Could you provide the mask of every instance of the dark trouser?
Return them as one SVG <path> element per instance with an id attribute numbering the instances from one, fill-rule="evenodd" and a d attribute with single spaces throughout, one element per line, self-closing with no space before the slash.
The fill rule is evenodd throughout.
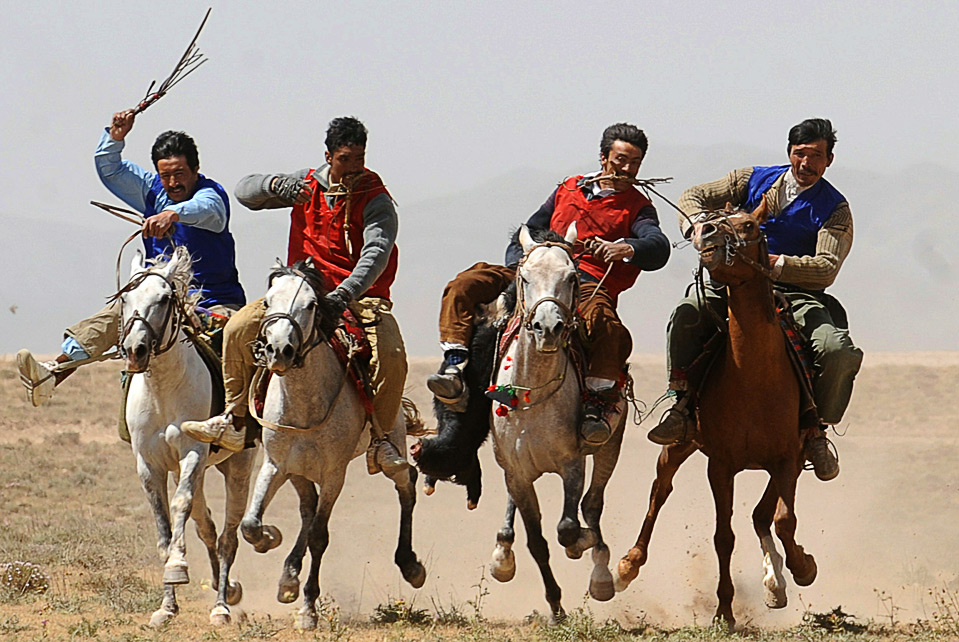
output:
<path id="1" fill-rule="evenodd" d="M 798 290 L 786 290 L 782 292 L 790 303 L 796 321 L 812 355 L 815 369 L 814 394 L 821 420 L 828 425 L 840 422 L 850 400 L 854 379 L 860 368 L 863 354 L 850 338 L 844 311 L 837 301 L 828 295 Z M 716 330 L 716 319 L 700 306 L 709 305 L 720 319 L 727 319 L 727 300 L 725 290 L 713 291 L 707 288 L 705 301 L 701 303 L 695 293 L 683 299 L 674 311 L 667 326 L 668 360 L 667 364 L 671 389 L 685 389 L 685 380 L 682 373 L 701 353 L 706 341 Z"/>

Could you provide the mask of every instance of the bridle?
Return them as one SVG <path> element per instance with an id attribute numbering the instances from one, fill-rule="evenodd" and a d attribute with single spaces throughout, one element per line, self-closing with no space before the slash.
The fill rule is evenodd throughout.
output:
<path id="1" fill-rule="evenodd" d="M 558 298 L 554 297 L 543 297 L 537 300 L 532 306 L 527 308 L 525 294 L 524 279 L 521 272 L 523 266 L 528 258 L 536 249 L 543 248 L 557 247 L 564 250 L 575 265 L 575 261 L 570 247 L 564 243 L 548 241 L 532 245 L 517 264 L 516 279 L 517 303 L 515 315 L 520 317 L 523 328 L 529 331 L 533 330 L 533 318 L 537 309 L 541 304 L 549 302 L 554 303 L 560 310 L 564 326 L 562 340 L 567 339 L 571 331 L 577 328 L 579 323 L 578 305 L 580 292 L 578 277 L 575 281 L 571 299 L 573 305 L 568 305 Z"/>
<path id="2" fill-rule="evenodd" d="M 746 239 L 735 227 L 731 221 L 731 215 L 724 211 L 702 212 L 697 223 L 714 225 L 717 229 L 717 233 L 723 233 L 723 250 L 725 255 L 724 259 L 725 265 L 730 266 L 738 259 L 751 267 L 770 281 L 774 280 L 772 276 L 772 271 L 768 266 L 754 260 L 744 252 L 745 248 L 755 245 L 760 245 L 760 256 L 768 257 L 767 241 L 765 233 L 760 230 L 758 236 L 754 239 Z"/>
<path id="3" fill-rule="evenodd" d="M 270 326 L 280 320 L 284 320 L 290 323 L 296 337 L 297 349 L 291 364 L 292 369 L 302 367 L 307 354 L 320 344 L 329 340 L 321 328 L 322 313 L 317 303 L 314 312 L 314 317 L 309 336 L 305 337 L 302 328 L 296 319 L 291 315 L 297 296 L 305 284 L 309 287 L 307 275 L 301 271 L 291 267 L 285 273 L 300 278 L 300 282 L 294 295 L 291 299 L 289 311 L 272 313 L 264 316 L 260 323 L 256 339 L 253 343 L 254 359 L 255 365 L 262 367 L 267 367 L 267 361 L 265 352 L 266 342 L 265 333 Z"/>
<path id="4" fill-rule="evenodd" d="M 118 349 L 123 358 L 128 358 L 124 346 L 125 340 L 129 335 L 135 323 L 140 321 L 145 327 L 151 356 L 158 356 L 170 350 L 176 342 L 184 319 L 186 315 L 181 299 L 178 295 L 176 286 L 169 278 L 157 272 L 148 270 L 133 277 L 130 282 L 118 291 L 110 300 L 119 300 L 121 308 L 119 317 L 123 320 L 123 300 L 122 295 L 135 289 L 141 285 L 145 279 L 151 276 L 162 279 L 171 290 L 171 300 L 167 303 L 162 323 L 156 328 L 136 309 L 132 315 L 124 324 L 120 333 Z M 167 343 L 161 345 L 162 338 L 167 332 L 172 323 L 172 327 Z"/>

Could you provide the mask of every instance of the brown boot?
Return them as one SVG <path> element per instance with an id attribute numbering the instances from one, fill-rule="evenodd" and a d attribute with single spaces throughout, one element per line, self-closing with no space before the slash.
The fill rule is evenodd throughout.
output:
<path id="1" fill-rule="evenodd" d="M 829 481 L 837 477 L 840 471 L 838 458 L 831 443 L 826 436 L 824 430 L 820 429 L 811 433 L 807 438 L 804 447 L 804 454 L 807 460 L 812 464 L 816 477 L 822 481 Z"/>
<path id="2" fill-rule="evenodd" d="M 696 426 L 691 414 L 687 407 L 689 396 L 684 395 L 667 411 L 658 424 L 650 430 L 647 436 L 651 442 L 661 445 L 668 445 L 687 441 L 695 435 Z"/>
<path id="3" fill-rule="evenodd" d="M 222 414 L 216 415 L 204 421 L 185 421 L 180 424 L 180 431 L 191 438 L 206 443 L 211 443 L 233 452 L 241 452 L 245 446 L 245 421 L 243 417 L 236 417 L 228 411 Z"/>

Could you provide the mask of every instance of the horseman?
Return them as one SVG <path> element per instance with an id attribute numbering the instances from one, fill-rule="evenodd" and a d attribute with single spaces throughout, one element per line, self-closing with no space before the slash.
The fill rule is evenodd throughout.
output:
<path id="1" fill-rule="evenodd" d="M 330 122 L 326 138 L 325 163 L 319 167 L 303 169 L 291 174 L 252 174 L 241 179 L 236 188 L 236 199 L 252 210 L 292 208 L 288 253 L 289 265 L 310 257 L 324 278 L 328 291 L 326 301 L 339 319 L 348 306 L 365 329 L 372 348 L 371 373 L 373 420 L 383 433 L 391 429 L 399 411 L 407 372 L 405 345 L 391 310 L 390 288 L 396 276 L 398 252 L 395 242 L 399 222 L 392 198 L 378 175 L 365 167 L 367 128 L 354 117 L 341 117 Z M 256 368 L 252 346 L 267 308 L 262 298 L 242 308 L 225 326 L 223 370 L 226 392 L 226 411 L 203 422 L 186 422 L 181 426 L 188 436 L 238 451 L 252 437 L 246 434 L 249 390 Z M 372 441 L 370 459 L 388 473 L 409 466 L 397 447 L 384 438 Z"/>
<path id="2" fill-rule="evenodd" d="M 768 242 L 771 273 L 775 288 L 785 296 L 814 360 L 813 392 L 821 423 L 806 439 L 804 452 L 819 479 L 826 481 L 838 476 L 839 464 L 825 436 L 825 427 L 840 422 L 850 399 L 854 379 L 861 365 L 863 353 L 850 339 L 844 308 L 824 290 L 834 282 L 853 242 L 853 222 L 847 199 L 822 176 L 832 163 L 836 134 L 829 119 L 808 119 L 791 128 L 788 135 L 788 165 L 754 167 L 734 170 L 722 179 L 686 189 L 679 201 L 679 208 L 694 221 L 699 213 L 723 209 L 727 203 L 752 211 L 765 199 L 770 214 L 762 226 Z M 649 432 L 648 438 L 661 446 L 694 438 L 695 428 L 687 369 L 701 354 L 708 339 L 717 331 L 716 319 L 726 319 L 727 302 L 724 288 L 706 287 L 705 303 L 714 311 L 709 313 L 695 294 L 680 301 L 667 326 L 669 388 L 677 398 L 660 423 Z M 685 217 L 679 219 L 684 234 L 688 236 L 692 227 Z"/>
<path id="3" fill-rule="evenodd" d="M 106 189 L 144 216 L 143 239 L 147 259 L 154 259 L 163 254 L 171 254 L 175 244 L 185 246 L 194 258 L 194 285 L 201 297 L 199 304 L 215 315 L 227 317 L 246 303 L 235 265 L 234 240 L 229 230 L 230 208 L 228 194 L 220 184 L 199 173 L 198 150 L 192 138 L 183 132 L 167 131 L 159 135 L 153 145 L 151 154 L 155 173 L 121 158 L 126 138 L 134 126 L 135 112 L 131 109 L 114 113 L 111 124 L 101 136 L 94 158 L 98 174 Z M 92 316 L 66 329 L 60 355 L 53 362 L 39 363 L 26 348 L 17 353 L 17 361 L 22 381 L 34 406 L 40 406 L 53 395 L 54 388 L 76 369 L 57 369 L 58 364 L 100 357 L 120 342 L 120 304 L 117 299 Z"/>
<path id="4" fill-rule="evenodd" d="M 551 229 L 563 236 L 574 221 L 580 239 L 589 251 L 579 262 L 580 296 L 579 313 L 588 354 L 583 420 L 580 429 L 583 440 L 590 445 L 602 445 L 612 436 L 608 416 L 620 398 L 619 382 L 632 346 L 632 339 L 616 311 L 619 294 L 632 286 L 642 270 L 656 270 L 666 265 L 671 245 L 660 229 L 655 206 L 632 185 L 649 146 L 645 132 L 625 122 L 606 127 L 600 142 L 600 171 L 566 178 L 527 222 L 528 227 Z M 506 250 L 506 266 L 478 263 L 456 276 L 443 293 L 439 326 L 444 359 L 438 373 L 428 377 L 427 385 L 438 399 L 461 413 L 466 407 L 467 390 L 463 378 L 472 337 L 475 306 L 493 301 L 516 277 L 516 269 L 524 251 L 515 237 Z"/>

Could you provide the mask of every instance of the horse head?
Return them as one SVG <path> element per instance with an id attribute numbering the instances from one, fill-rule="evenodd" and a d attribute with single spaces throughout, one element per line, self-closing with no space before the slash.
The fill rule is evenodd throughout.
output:
<path id="1" fill-rule="evenodd" d="M 707 269 L 712 277 L 721 282 L 734 285 L 748 281 L 760 275 L 769 273 L 768 256 L 764 234 L 761 226 L 768 218 L 768 206 L 764 197 L 759 206 L 752 212 L 735 209 L 728 203 L 724 211 L 709 212 L 693 226 L 692 242 L 699 253 L 701 266 Z"/>
<path id="2" fill-rule="evenodd" d="M 328 336 L 329 329 L 324 319 L 330 318 L 323 299 L 322 277 L 312 264 L 312 260 L 308 259 L 287 267 L 278 263 L 271 272 L 268 291 L 265 298 L 266 312 L 260 326 L 256 349 L 261 364 L 276 374 L 283 375 L 290 369 L 301 366 L 305 355 Z"/>
<path id="3" fill-rule="evenodd" d="M 127 371 L 133 373 L 146 371 L 149 367 L 151 357 L 168 351 L 176 341 L 185 305 L 194 303 L 189 298 L 188 290 L 192 277 L 192 260 L 185 246 L 175 248 L 173 255 L 167 260 L 160 259 L 150 265 L 138 251 L 132 261 L 130 281 L 116 295 L 121 304 L 120 352 L 125 358 Z"/>
<path id="4" fill-rule="evenodd" d="M 570 250 L 577 238 L 575 221 L 568 229 L 564 238 L 554 234 L 552 239 L 535 240 L 526 225 L 522 226 L 518 237 L 525 254 L 517 267 L 517 312 L 522 315 L 524 328 L 533 334 L 537 352 L 555 352 L 562 344 L 575 324 L 579 289 L 578 273 Z"/>

